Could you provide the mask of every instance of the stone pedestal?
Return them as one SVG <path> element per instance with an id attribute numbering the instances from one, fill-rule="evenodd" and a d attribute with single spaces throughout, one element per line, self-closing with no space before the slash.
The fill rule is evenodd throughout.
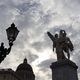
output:
<path id="1" fill-rule="evenodd" d="M 52 80 L 78 80 L 77 72 L 78 66 L 76 64 L 69 60 L 62 60 L 60 61 L 59 61 L 52 63 L 50 67 L 52 71 Z"/>

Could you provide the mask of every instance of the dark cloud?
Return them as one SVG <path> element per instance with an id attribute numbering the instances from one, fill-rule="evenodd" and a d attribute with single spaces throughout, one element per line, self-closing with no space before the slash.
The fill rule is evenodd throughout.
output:
<path id="1" fill-rule="evenodd" d="M 38 66 L 46 69 L 46 68 L 50 68 L 51 63 L 57 61 L 54 59 L 50 59 L 46 60 L 39 64 Z M 44 71 L 44 70 L 43 69 L 43 71 Z"/>
<path id="2" fill-rule="evenodd" d="M 34 12 L 37 8 L 38 10 L 38 8 L 40 4 L 37 2 L 28 1 L 28 3 L 26 0 L 26 2 L 19 5 L 16 7 L 20 10 L 20 14 L 24 14 L 24 13 L 29 11 Z"/>

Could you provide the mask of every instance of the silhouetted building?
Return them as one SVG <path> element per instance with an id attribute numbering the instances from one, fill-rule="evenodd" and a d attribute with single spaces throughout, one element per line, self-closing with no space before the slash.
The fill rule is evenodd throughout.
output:
<path id="1" fill-rule="evenodd" d="M 27 63 L 27 59 L 24 59 L 24 62 L 17 67 L 16 71 L 14 71 L 11 69 L 0 69 L 0 80 L 35 80 L 35 75 L 34 75 L 32 67 Z"/>

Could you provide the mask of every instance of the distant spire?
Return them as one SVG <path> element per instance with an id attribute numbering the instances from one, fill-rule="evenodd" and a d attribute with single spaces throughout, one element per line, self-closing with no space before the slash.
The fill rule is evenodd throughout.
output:
<path id="1" fill-rule="evenodd" d="M 12 22 L 11 27 L 15 27 L 15 24 L 13 23 Z"/>
<path id="2" fill-rule="evenodd" d="M 24 62 L 25 63 L 27 63 L 27 59 L 25 57 Z"/>

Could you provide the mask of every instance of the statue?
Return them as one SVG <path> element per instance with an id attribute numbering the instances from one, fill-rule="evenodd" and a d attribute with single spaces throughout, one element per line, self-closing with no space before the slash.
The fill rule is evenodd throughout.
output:
<path id="1" fill-rule="evenodd" d="M 73 51 L 74 49 L 73 45 L 71 41 L 66 35 L 66 34 L 65 30 L 60 30 L 59 34 L 60 35 L 56 34 L 54 36 L 49 32 L 47 32 L 48 36 L 49 36 L 53 43 L 53 52 L 55 47 L 56 51 L 57 57 L 57 60 L 67 59 L 64 54 L 64 52 L 68 54 L 67 55 L 68 59 L 70 59 L 70 55 L 69 51 Z"/>
<path id="2" fill-rule="evenodd" d="M 0 48 L 0 63 L 3 61 L 7 54 L 8 55 L 10 53 L 12 45 L 14 44 L 12 43 L 13 44 L 9 44 L 9 48 L 8 49 L 4 47 L 4 43 L 2 41 Z"/>

